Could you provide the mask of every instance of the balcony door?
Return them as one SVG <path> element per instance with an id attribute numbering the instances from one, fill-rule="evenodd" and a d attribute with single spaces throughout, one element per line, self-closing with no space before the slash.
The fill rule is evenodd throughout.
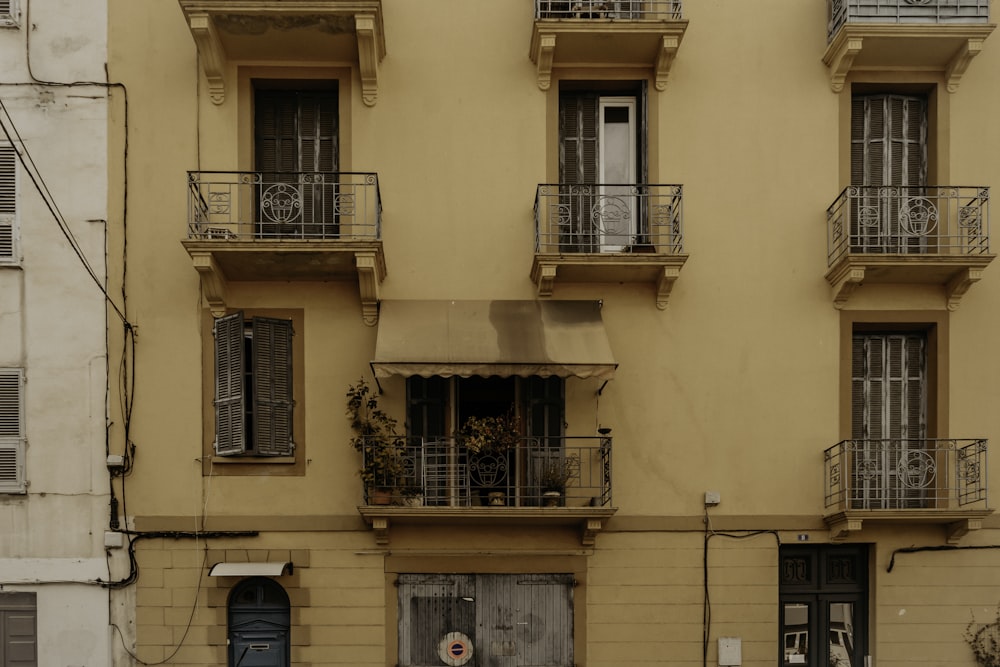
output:
<path id="1" fill-rule="evenodd" d="M 412 376 L 407 380 L 407 428 L 414 451 L 412 457 L 418 469 L 414 474 L 424 490 L 424 503 L 429 506 L 442 505 L 474 505 L 484 502 L 474 492 L 473 486 L 485 484 L 482 471 L 476 471 L 474 463 L 462 448 L 456 448 L 451 436 L 470 417 L 494 417 L 511 414 L 517 417 L 523 439 L 521 447 L 506 459 L 491 461 L 491 488 L 501 488 L 507 495 L 507 504 L 540 503 L 540 489 L 535 478 L 543 465 L 554 457 L 563 457 L 564 379 L 557 377 L 455 377 L 449 378 Z"/>
<path id="2" fill-rule="evenodd" d="M 852 483 L 851 504 L 854 509 L 897 509 L 922 507 L 934 481 L 934 460 L 927 450 L 927 335 L 920 332 L 900 333 L 856 333 L 852 340 Z"/>
<path id="3" fill-rule="evenodd" d="M 257 219 L 256 236 L 264 238 L 336 238 L 338 234 L 338 207 L 345 204 L 338 196 L 338 97 L 335 90 L 293 90 L 264 88 L 255 90 L 255 167 L 257 183 Z"/>
<path id="4" fill-rule="evenodd" d="M 641 120 L 644 95 L 628 94 L 601 94 L 593 92 L 563 92 L 560 97 L 560 237 L 562 248 L 572 252 L 619 252 L 638 242 L 641 232 L 641 194 L 639 185 L 643 163 Z"/>
<path id="5" fill-rule="evenodd" d="M 927 197 L 927 99 L 922 96 L 881 94 L 855 96 L 852 100 L 851 125 L 851 186 L 858 189 L 852 199 L 851 245 L 854 252 L 875 253 L 916 253 L 925 252 L 938 227 L 937 202 Z"/>

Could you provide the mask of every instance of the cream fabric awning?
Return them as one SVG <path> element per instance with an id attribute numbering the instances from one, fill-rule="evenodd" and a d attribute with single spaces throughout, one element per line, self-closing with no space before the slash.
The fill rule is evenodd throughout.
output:
<path id="1" fill-rule="evenodd" d="M 533 300 L 461 301 L 386 300 L 381 302 L 375 356 L 371 364 L 375 377 L 383 378 L 395 375 L 444 376 L 548 376 L 611 379 L 617 366 L 604 327 L 598 301 L 537 301 Z"/>

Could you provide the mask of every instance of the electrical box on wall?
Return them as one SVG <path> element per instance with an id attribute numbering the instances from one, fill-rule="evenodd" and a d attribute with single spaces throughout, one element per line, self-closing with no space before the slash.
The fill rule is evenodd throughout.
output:
<path id="1" fill-rule="evenodd" d="M 738 666 L 742 665 L 741 649 L 741 638 L 737 637 L 720 637 L 718 640 L 718 663 L 720 667 L 727 666 Z"/>

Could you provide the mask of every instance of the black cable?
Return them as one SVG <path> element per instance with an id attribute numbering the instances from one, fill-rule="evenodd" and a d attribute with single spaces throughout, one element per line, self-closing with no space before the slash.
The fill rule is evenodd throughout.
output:
<path id="1" fill-rule="evenodd" d="M 914 553 L 928 551 L 943 551 L 966 550 L 1000 549 L 1000 545 L 936 545 L 932 546 L 912 547 L 906 547 L 895 549 L 892 553 L 889 564 L 886 571 L 891 573 L 894 567 L 895 558 L 897 553 Z"/>
<path id="2" fill-rule="evenodd" d="M 708 667 L 708 657 L 711 628 L 711 607 L 709 583 L 708 548 L 710 539 L 716 536 L 734 539 L 745 539 L 766 534 L 774 535 L 779 549 L 782 544 L 777 530 L 768 529 L 741 531 L 737 533 L 714 531 L 711 527 L 708 512 L 706 507 L 704 519 L 705 528 L 704 535 L 703 560 L 703 667 Z"/>

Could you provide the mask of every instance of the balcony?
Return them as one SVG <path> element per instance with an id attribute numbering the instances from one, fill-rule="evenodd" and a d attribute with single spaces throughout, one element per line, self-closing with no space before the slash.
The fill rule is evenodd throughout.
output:
<path id="1" fill-rule="evenodd" d="M 363 320 L 371 326 L 377 322 L 379 286 L 387 273 L 381 239 L 381 201 L 377 174 L 345 172 L 188 172 L 188 234 L 183 243 L 201 277 L 205 298 L 216 317 L 225 313 L 228 285 L 230 281 L 308 281 L 357 280 L 361 294 Z"/>
<path id="2" fill-rule="evenodd" d="M 216 104 L 223 104 L 228 90 L 233 90 L 233 82 L 225 80 L 233 70 L 228 65 L 242 61 L 333 63 L 351 62 L 358 65 L 362 87 L 362 99 L 367 106 L 375 105 L 378 92 L 378 66 L 386 52 L 381 0 L 179 0 L 198 50 L 201 64 L 207 80 L 210 98 Z"/>
<path id="3" fill-rule="evenodd" d="M 536 243 L 532 274 L 539 296 L 551 296 L 556 282 L 569 283 L 604 283 L 613 282 L 648 283 L 655 286 L 657 307 L 665 309 L 674 283 L 687 257 L 683 252 L 683 207 L 682 186 L 658 184 L 597 184 L 589 185 L 543 184 L 538 186 L 534 206 Z"/>
<path id="4" fill-rule="evenodd" d="M 955 543 L 967 532 L 981 527 L 982 519 L 992 513 L 987 504 L 987 441 L 979 439 L 870 439 L 842 441 L 824 451 L 824 463 L 826 522 L 831 528 L 834 539 L 843 539 L 869 522 L 941 524 L 945 526 L 949 543 Z"/>
<path id="5" fill-rule="evenodd" d="M 453 439 L 421 440 L 399 439 L 395 455 L 399 459 L 385 467 L 389 473 L 378 475 L 373 487 L 364 489 L 364 504 L 359 510 L 366 522 L 373 526 L 378 544 L 388 544 L 390 523 L 422 524 L 435 523 L 461 524 L 579 526 L 583 545 L 592 546 L 605 521 L 615 513 L 611 493 L 612 439 L 609 434 L 593 437 L 522 438 L 513 450 L 499 455 L 473 454 Z M 369 467 L 375 447 L 363 448 L 364 469 Z"/>
<path id="6" fill-rule="evenodd" d="M 847 75 L 853 72 L 886 70 L 931 71 L 944 73 L 948 90 L 954 93 L 971 61 L 982 49 L 984 41 L 996 27 L 989 23 L 989 0 L 829 0 L 828 46 L 822 61 L 830 68 L 832 89 L 836 92 L 842 91 Z"/>
<path id="7" fill-rule="evenodd" d="M 550 89 L 552 68 L 559 67 L 637 66 L 654 69 L 656 90 L 665 90 L 668 75 L 687 26 L 687 21 L 681 18 L 682 0 L 535 0 L 535 14 L 529 56 L 537 68 L 538 87 L 543 90 Z"/>
<path id="8" fill-rule="evenodd" d="M 844 190 L 827 210 L 828 236 L 828 270 L 825 276 L 832 287 L 835 306 L 841 308 L 856 289 L 864 284 L 898 283 L 939 285 L 943 287 L 949 310 L 956 310 L 962 297 L 972 284 L 980 279 L 983 270 L 993 259 L 989 247 L 989 187 L 934 186 L 915 187 L 895 186 L 850 186 Z"/>

